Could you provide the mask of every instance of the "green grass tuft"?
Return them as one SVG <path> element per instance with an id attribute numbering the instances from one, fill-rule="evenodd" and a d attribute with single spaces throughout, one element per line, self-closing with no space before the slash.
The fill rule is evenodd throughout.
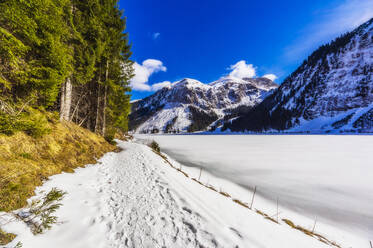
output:
<path id="1" fill-rule="evenodd" d="M 0 229 L 0 245 L 5 245 L 9 243 L 15 239 L 16 235 L 11 233 L 7 233 Z"/>
<path id="2" fill-rule="evenodd" d="M 155 141 L 154 140 L 150 143 L 149 147 L 150 146 L 155 152 L 160 153 L 160 148 L 159 144 Z"/>

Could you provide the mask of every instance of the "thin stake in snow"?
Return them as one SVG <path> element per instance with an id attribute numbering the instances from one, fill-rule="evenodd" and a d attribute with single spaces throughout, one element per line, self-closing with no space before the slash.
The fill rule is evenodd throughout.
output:
<path id="1" fill-rule="evenodd" d="M 277 197 L 277 224 L 279 222 L 278 218 L 279 216 L 279 212 L 278 203 L 279 201 Z"/>
<path id="2" fill-rule="evenodd" d="M 373 248 L 373 245 L 371 240 L 370 243 L 371 248 Z"/>
<path id="3" fill-rule="evenodd" d="M 250 204 L 250 209 L 252 209 L 253 204 L 256 191 L 257 187 L 255 185 L 254 192 L 252 197 L 251 206 Z"/>
<path id="4" fill-rule="evenodd" d="M 282 212 L 277 213 L 279 214 L 275 214 L 269 217 L 273 218 L 282 213 Z"/>
<path id="5" fill-rule="evenodd" d="M 201 176 L 202 172 L 202 168 L 200 168 L 200 171 L 198 181 L 200 181 Z"/>
<path id="6" fill-rule="evenodd" d="M 316 215 L 314 225 L 312 231 L 313 234 L 314 232 L 317 220 L 317 216 Z"/>

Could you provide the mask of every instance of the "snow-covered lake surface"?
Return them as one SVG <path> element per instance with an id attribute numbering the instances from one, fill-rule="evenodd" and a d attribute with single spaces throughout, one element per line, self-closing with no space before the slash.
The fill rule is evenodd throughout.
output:
<path id="1" fill-rule="evenodd" d="M 226 179 L 248 189 L 257 186 L 259 195 L 265 199 L 274 200 L 279 199 L 280 205 L 310 218 L 317 218 L 317 220 L 358 235 L 367 239 L 373 239 L 373 136 L 272 135 L 136 135 L 136 139 L 149 139 L 157 141 L 160 145 L 162 151 L 185 166 L 194 167 L 199 167 L 216 177 Z M 212 177 L 209 182 L 214 185 Z M 215 184 L 220 184 L 217 180 Z"/>

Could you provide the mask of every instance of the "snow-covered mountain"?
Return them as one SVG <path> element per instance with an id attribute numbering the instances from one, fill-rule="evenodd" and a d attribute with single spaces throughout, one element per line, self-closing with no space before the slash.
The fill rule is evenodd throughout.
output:
<path id="1" fill-rule="evenodd" d="M 130 129 L 139 133 L 162 132 L 190 132 L 204 130 L 213 125 L 219 122 L 224 118 L 230 118 L 259 104 L 270 91 L 278 87 L 277 84 L 266 78 L 247 78 L 241 79 L 230 77 L 225 77 L 209 84 L 204 84 L 196 80 L 187 78 L 175 83 L 170 87 L 166 87 L 159 90 L 152 95 L 146 98 L 132 103 L 132 112 L 130 115 Z"/>
<path id="2" fill-rule="evenodd" d="M 322 46 L 304 61 L 302 65 L 285 80 L 278 89 L 255 108 L 224 126 L 234 131 L 260 131 L 283 130 L 306 132 L 373 132 L 373 18 L 353 31 L 338 38 L 329 44 Z"/>

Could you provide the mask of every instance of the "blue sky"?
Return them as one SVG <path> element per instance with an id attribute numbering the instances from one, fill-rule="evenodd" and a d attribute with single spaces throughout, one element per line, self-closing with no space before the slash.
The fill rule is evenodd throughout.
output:
<path id="1" fill-rule="evenodd" d="M 119 0 L 119 7 L 125 11 L 127 19 L 127 30 L 129 34 L 133 54 L 132 59 L 135 63 L 136 76 L 132 81 L 133 90 L 131 99 L 139 99 L 151 94 L 161 87 L 186 77 L 193 78 L 205 83 L 211 82 L 229 74 L 239 77 L 246 76 L 254 77 L 272 74 L 278 78 L 274 81 L 280 83 L 289 74 L 318 46 L 355 27 L 373 17 L 373 0 L 314 0 L 310 1 L 288 0 L 269 0 L 265 1 L 235 0 L 228 1 L 218 0 Z"/>

